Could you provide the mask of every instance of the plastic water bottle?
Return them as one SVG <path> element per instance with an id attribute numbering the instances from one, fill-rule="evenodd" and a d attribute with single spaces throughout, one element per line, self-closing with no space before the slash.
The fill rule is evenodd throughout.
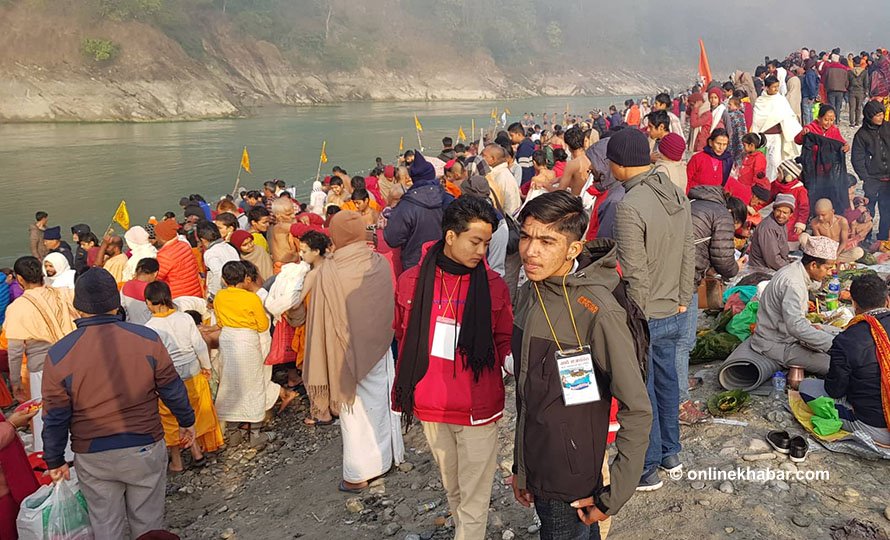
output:
<path id="1" fill-rule="evenodd" d="M 786 387 L 786 378 L 785 374 L 781 371 L 776 371 L 772 378 L 774 399 L 780 400 L 784 398 Z"/>
<path id="2" fill-rule="evenodd" d="M 428 511 L 435 509 L 438 505 L 438 501 L 434 500 L 417 505 L 416 510 L 418 514 L 421 514 Z"/>
<path id="3" fill-rule="evenodd" d="M 826 299 L 826 306 L 827 310 L 832 311 L 837 310 L 839 306 L 840 282 L 837 273 L 834 273 L 828 285 L 828 293 Z"/>

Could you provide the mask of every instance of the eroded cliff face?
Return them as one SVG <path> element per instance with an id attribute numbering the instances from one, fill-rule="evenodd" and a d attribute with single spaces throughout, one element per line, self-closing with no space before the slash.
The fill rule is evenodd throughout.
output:
<path id="1" fill-rule="evenodd" d="M 425 66 L 403 71 L 362 69 L 352 72 L 322 72 L 297 66 L 271 43 L 244 39 L 224 24 L 209 22 L 209 37 L 202 41 L 200 53 L 189 56 L 178 43 L 150 25 L 135 22 L 87 21 L 63 14 L 34 16 L 23 3 L 0 9 L 4 32 L 0 34 L 0 121 L 142 121 L 187 120 L 239 116 L 263 105 L 299 105 L 358 100 L 458 100 L 518 98 L 539 95 L 643 95 L 664 87 L 681 87 L 693 76 L 692 71 L 644 74 L 627 70 L 575 70 L 554 74 L 542 74 L 531 77 L 504 73 L 487 57 L 471 59 L 472 71 L 463 66 Z M 120 44 L 119 55 L 105 65 L 86 58 L 79 48 L 84 37 L 101 37 Z"/>

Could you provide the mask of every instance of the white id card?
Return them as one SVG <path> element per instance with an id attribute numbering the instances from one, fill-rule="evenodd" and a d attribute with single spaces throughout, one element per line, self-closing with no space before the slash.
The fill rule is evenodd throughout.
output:
<path id="1" fill-rule="evenodd" d="M 434 328 L 434 335 L 430 355 L 447 360 L 454 361 L 455 357 L 455 351 L 457 344 L 457 339 L 459 335 L 461 326 L 453 319 L 439 316 L 436 320 Z"/>
<path id="2" fill-rule="evenodd" d="M 565 404 L 567 406 L 595 402 L 601 399 L 591 354 L 589 347 L 585 346 L 581 348 L 563 352 L 557 351 L 555 355 Z"/>

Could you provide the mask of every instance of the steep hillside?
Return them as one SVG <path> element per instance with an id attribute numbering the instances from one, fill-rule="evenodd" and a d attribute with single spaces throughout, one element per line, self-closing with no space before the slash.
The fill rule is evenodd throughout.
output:
<path id="1" fill-rule="evenodd" d="M 190 119 L 249 114 L 250 108 L 271 104 L 305 104 L 350 100 L 486 99 L 540 95 L 640 94 L 662 87 L 684 85 L 692 75 L 691 69 L 671 70 L 598 69 L 593 65 L 569 62 L 573 69 L 565 70 L 559 50 L 542 58 L 531 45 L 524 51 L 486 36 L 484 29 L 476 33 L 483 41 L 460 48 L 440 39 L 441 27 L 410 9 L 398 9 L 400 0 L 377 0 L 375 11 L 363 3 L 314 0 L 290 2 L 316 5 L 307 18 L 297 17 L 286 39 L 277 26 L 273 34 L 262 31 L 267 19 L 249 17 L 256 12 L 232 13 L 233 0 L 224 12 L 214 0 L 0 0 L 0 121 L 96 121 Z M 191 5 L 190 13 L 151 11 L 178 3 Z M 400 15 L 387 18 L 386 3 Z M 108 12 L 113 7 L 129 6 L 130 11 Z M 330 10 L 319 9 L 323 2 Z"/>

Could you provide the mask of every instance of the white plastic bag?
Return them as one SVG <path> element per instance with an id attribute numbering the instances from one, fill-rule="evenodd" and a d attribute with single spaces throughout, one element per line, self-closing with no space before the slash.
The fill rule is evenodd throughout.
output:
<path id="1" fill-rule="evenodd" d="M 20 540 L 93 540 L 94 536 L 90 523 L 86 502 L 81 492 L 73 470 L 70 481 L 62 481 L 50 486 L 43 486 L 22 502 L 16 522 Z"/>

